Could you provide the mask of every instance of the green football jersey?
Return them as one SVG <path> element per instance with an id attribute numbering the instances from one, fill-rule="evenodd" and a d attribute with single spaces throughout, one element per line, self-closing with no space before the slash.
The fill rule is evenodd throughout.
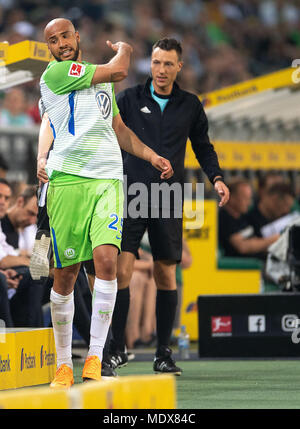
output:
<path id="1" fill-rule="evenodd" d="M 42 104 L 49 117 L 54 137 L 54 143 L 47 162 L 47 172 L 50 178 L 53 170 L 79 176 L 103 179 L 116 179 L 123 180 L 123 168 L 121 151 L 112 124 L 113 117 L 119 113 L 115 98 L 113 83 L 106 83 L 90 85 L 97 66 L 86 62 L 62 61 L 63 62 L 51 61 L 42 76 L 40 82 Z"/>

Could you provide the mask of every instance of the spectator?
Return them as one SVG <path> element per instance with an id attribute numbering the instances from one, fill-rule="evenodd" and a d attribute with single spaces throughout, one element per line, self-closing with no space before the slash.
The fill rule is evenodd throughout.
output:
<path id="1" fill-rule="evenodd" d="M 20 88 L 14 88 L 7 91 L 5 95 L 3 107 L 0 113 L 0 125 L 6 127 L 12 126 L 15 127 L 24 127 L 29 128 L 33 126 L 34 122 L 30 116 L 26 111 L 26 103 L 24 91 Z"/>
<path id="2" fill-rule="evenodd" d="M 257 205 L 252 208 L 247 215 L 247 219 L 250 225 L 254 228 L 254 232 L 257 237 L 265 237 L 270 235 L 274 229 L 272 228 L 266 228 L 266 225 L 269 225 L 283 217 L 291 213 L 295 200 L 295 196 L 289 184 L 283 183 L 274 183 L 264 191 Z M 278 233 L 285 227 L 290 220 L 290 217 L 286 217 L 279 226 Z M 264 228 L 264 231 L 261 229 Z"/>
<path id="3" fill-rule="evenodd" d="M 43 326 L 41 302 L 42 294 L 42 287 L 38 284 L 34 284 L 29 272 L 29 258 L 21 255 L 16 249 L 7 242 L 6 237 L 2 230 L 0 223 L 0 268 L 6 278 L 8 292 L 9 304 L 12 320 L 14 326 L 23 327 L 38 327 Z M 8 182 L 4 179 L 0 179 L 0 220 L 4 217 L 8 209 L 11 196 L 11 189 Z M 3 289 L 3 275 L 1 279 Z M 18 280 L 13 282 L 10 280 Z"/>
<path id="4" fill-rule="evenodd" d="M 179 329 L 181 325 L 181 308 L 183 293 L 183 281 L 182 270 L 186 269 L 190 267 L 192 263 L 192 256 L 190 251 L 188 245 L 187 241 L 183 238 L 182 255 L 182 256 L 180 264 L 177 264 L 176 271 L 176 281 L 178 293 L 178 303 L 176 311 L 175 319 L 174 324 L 174 329 Z"/>
<path id="5" fill-rule="evenodd" d="M 4 159 L 2 155 L 0 155 L 0 178 L 4 178 L 5 180 L 7 172 L 9 169 L 8 164 L 5 159 Z"/>
<path id="6" fill-rule="evenodd" d="M 130 305 L 125 334 L 126 332 L 126 344 L 128 349 L 151 345 L 155 337 L 155 332 L 156 320 L 155 316 L 156 296 L 156 287 L 153 275 L 153 260 L 150 252 L 139 248 L 139 259 L 136 260 L 134 264 L 134 270 L 130 285 Z"/>
<path id="7" fill-rule="evenodd" d="M 280 183 L 285 183 L 285 179 L 282 173 L 274 171 L 270 171 L 260 176 L 258 182 L 258 188 L 257 193 L 258 201 L 262 198 L 266 192 L 273 184 Z"/>
<path id="8" fill-rule="evenodd" d="M 19 278 L 14 278 L 17 273 L 13 270 L 5 270 L 7 271 L 0 270 L 0 319 L 4 321 L 7 328 L 13 327 L 13 322 L 10 309 L 9 296 L 9 291 L 14 291 L 18 286 L 19 282 Z"/>
<path id="9" fill-rule="evenodd" d="M 25 181 L 13 180 L 11 181 L 9 181 L 12 193 L 10 200 L 10 207 L 11 207 L 15 204 L 17 199 L 27 187 L 27 183 Z"/>
<path id="10" fill-rule="evenodd" d="M 249 183 L 243 179 L 236 179 L 229 187 L 231 196 L 229 201 L 226 206 L 220 209 L 219 214 L 219 245 L 224 252 L 224 256 L 249 256 L 263 258 L 268 247 L 279 238 L 279 233 L 266 238 L 258 237 L 255 233 L 255 229 L 250 223 L 246 215 L 252 203 L 252 189 Z"/>
<path id="11" fill-rule="evenodd" d="M 28 186 L 17 199 L 14 205 L 9 209 L 7 213 L 1 221 L 2 229 L 6 237 L 7 242 L 11 245 L 16 249 L 20 249 L 20 244 L 19 246 L 21 232 L 27 227 L 31 225 L 36 225 L 38 208 L 37 203 L 36 186 Z M 33 240 L 35 237 L 35 231 L 33 231 Z M 24 255 L 30 257 L 30 254 L 26 254 Z"/>

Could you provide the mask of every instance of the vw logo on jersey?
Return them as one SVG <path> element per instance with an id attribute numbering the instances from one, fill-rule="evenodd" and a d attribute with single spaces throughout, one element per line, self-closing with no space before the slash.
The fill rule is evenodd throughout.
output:
<path id="1" fill-rule="evenodd" d="M 96 93 L 96 101 L 100 110 L 101 113 L 104 119 L 106 119 L 109 117 L 111 110 L 111 101 L 109 96 L 107 92 L 103 91 L 100 91 Z"/>

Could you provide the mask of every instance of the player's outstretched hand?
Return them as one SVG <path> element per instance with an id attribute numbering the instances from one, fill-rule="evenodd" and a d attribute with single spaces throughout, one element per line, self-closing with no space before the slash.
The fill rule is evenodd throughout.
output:
<path id="1" fill-rule="evenodd" d="M 37 176 L 39 180 L 43 183 L 45 183 L 49 181 L 45 168 L 46 164 L 46 158 L 42 157 L 37 160 Z"/>
<path id="2" fill-rule="evenodd" d="M 172 177 L 174 173 L 171 163 L 166 159 L 156 154 L 151 158 L 151 165 L 163 173 L 161 174 L 160 178 L 163 179 L 168 179 Z"/>
<path id="3" fill-rule="evenodd" d="M 113 51 L 118 52 L 122 49 L 127 50 L 130 54 L 133 52 L 133 48 L 128 43 L 119 41 L 121 42 L 112 43 L 111 41 L 107 40 L 106 42 L 107 46 L 111 48 Z"/>
<path id="4" fill-rule="evenodd" d="M 219 196 L 220 196 L 221 200 L 219 203 L 219 207 L 223 207 L 228 201 L 230 197 L 230 193 L 228 188 L 224 182 L 220 181 L 216 181 L 216 182 L 214 185 L 214 187 Z"/>

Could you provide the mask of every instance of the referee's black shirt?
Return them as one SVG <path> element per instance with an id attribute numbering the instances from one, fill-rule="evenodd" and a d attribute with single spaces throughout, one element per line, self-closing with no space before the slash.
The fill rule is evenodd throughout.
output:
<path id="1" fill-rule="evenodd" d="M 120 92 L 117 96 L 117 102 L 123 121 L 140 139 L 144 143 L 160 155 L 166 158 L 171 162 L 174 172 L 173 177 L 166 182 L 171 184 L 175 182 L 184 183 L 184 164 L 187 138 L 190 138 L 197 160 L 211 182 L 217 176 L 222 174 L 216 153 L 208 137 L 208 121 L 200 100 L 196 95 L 183 90 L 174 82 L 173 89 L 163 113 L 158 104 L 152 97 L 150 90 L 151 77 L 144 85 L 138 85 Z M 124 173 L 127 177 L 128 185 L 137 182 L 144 183 L 149 187 L 151 183 L 159 183 L 165 181 L 160 179 L 160 172 L 149 163 L 127 153 L 124 156 Z"/>

